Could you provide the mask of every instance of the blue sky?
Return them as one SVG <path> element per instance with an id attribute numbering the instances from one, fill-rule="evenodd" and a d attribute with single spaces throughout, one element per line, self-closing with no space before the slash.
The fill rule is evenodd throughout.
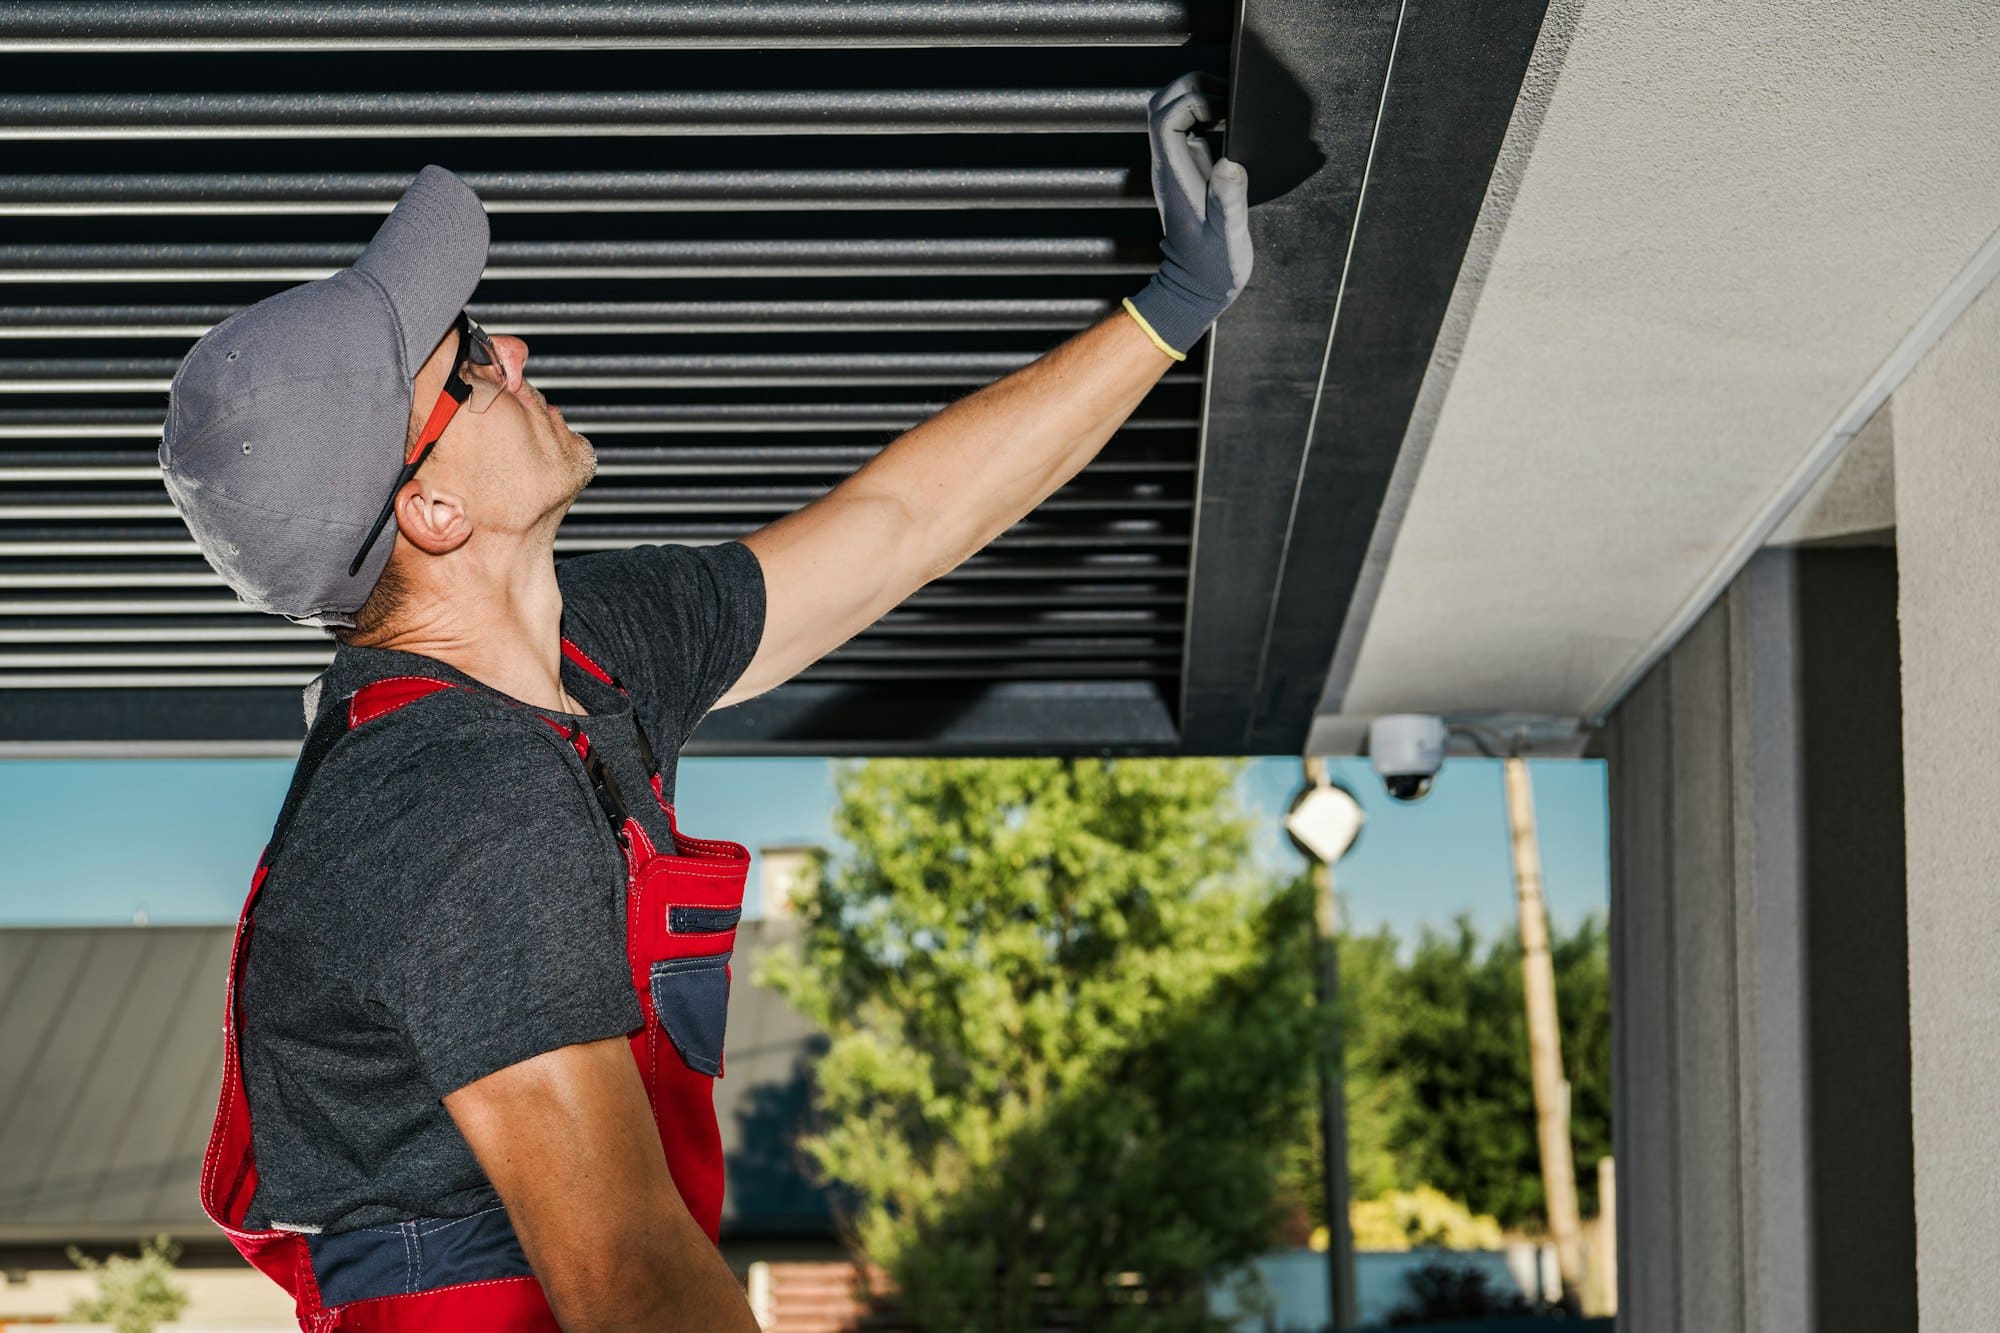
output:
<path id="1" fill-rule="evenodd" d="M 0 926 L 127 923 L 140 914 L 155 924 L 232 923 L 291 771 L 290 760 L 0 760 Z M 1361 797 L 1368 825 L 1335 874 L 1353 928 L 1370 932 L 1385 921 L 1407 940 L 1425 923 L 1443 925 L 1464 911 L 1489 935 L 1512 923 L 1513 905 L 1499 762 L 1454 757 L 1425 801 L 1407 807 L 1388 798 L 1363 759 L 1331 760 L 1332 775 Z M 689 833 L 732 838 L 751 847 L 790 842 L 831 843 L 832 764 L 820 759 L 683 759 L 676 810 Z M 1608 881 L 1604 772 L 1601 761 L 1532 761 L 1550 915 L 1563 927 L 1607 905 Z M 1246 807 L 1264 816 L 1257 857 L 1270 868 L 1290 872 L 1303 863 L 1282 832 L 1280 819 L 1301 778 L 1298 759 L 1255 758 L 1246 769 L 1240 791 Z"/>

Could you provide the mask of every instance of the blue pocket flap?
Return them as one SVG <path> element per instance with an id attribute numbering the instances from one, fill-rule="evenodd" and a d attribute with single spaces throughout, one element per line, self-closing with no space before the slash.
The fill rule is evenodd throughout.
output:
<path id="1" fill-rule="evenodd" d="M 653 963 L 650 972 L 651 994 L 658 1019 L 685 1063 L 696 1071 L 713 1077 L 720 1074 L 729 984 L 727 965 L 734 951 L 724 951 L 718 954 L 662 960 Z"/>
<path id="2" fill-rule="evenodd" d="M 682 905 L 673 905 L 668 908 L 668 930 L 673 933 L 698 933 L 727 931 L 739 925 L 741 907 L 717 907 Z"/>

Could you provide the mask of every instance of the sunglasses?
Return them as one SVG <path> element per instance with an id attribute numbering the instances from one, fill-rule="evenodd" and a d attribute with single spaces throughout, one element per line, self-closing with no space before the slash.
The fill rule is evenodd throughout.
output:
<path id="1" fill-rule="evenodd" d="M 350 578 L 358 573 L 367 555 L 392 514 L 394 502 L 403 485 L 410 481 L 453 417 L 462 410 L 477 414 L 485 412 L 499 397 L 504 387 L 505 374 L 489 335 L 462 309 L 453 324 L 459 338 L 453 371 L 446 379 L 434 408 L 406 454 L 406 461 L 348 571 Z"/>

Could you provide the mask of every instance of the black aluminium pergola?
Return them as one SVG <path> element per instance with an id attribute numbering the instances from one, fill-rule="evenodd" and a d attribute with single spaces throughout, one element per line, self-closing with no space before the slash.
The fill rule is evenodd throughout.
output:
<path id="1" fill-rule="evenodd" d="M 1250 168 L 1257 271 L 1237 303 L 1080 475 L 993 544 L 785 686 L 706 720 L 690 754 L 1296 753 L 1303 745 L 1541 22 L 1546 0 L 1145 1 L 754 3 L 436 5 L 395 1 L 322 14 L 300 5 L 22 3 L 0 12 L 0 754 L 260 751 L 298 740 L 301 686 L 332 651 L 325 634 L 243 610 L 201 561 L 160 486 L 155 456 L 168 376 L 194 338 L 232 310 L 351 261 L 418 167 L 436 160 L 469 179 L 489 206 L 494 238 L 474 316 L 531 340 L 536 381 L 598 447 L 601 472 L 560 533 L 558 556 L 645 541 L 724 541 L 808 502 L 905 429 L 1115 310 L 1159 262 L 1143 111 L 1149 91 L 1196 67 L 1232 79 L 1227 150 Z"/>

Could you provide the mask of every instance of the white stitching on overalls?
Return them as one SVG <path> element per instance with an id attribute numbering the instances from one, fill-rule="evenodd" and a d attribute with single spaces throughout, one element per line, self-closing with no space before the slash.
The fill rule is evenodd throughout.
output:
<path id="1" fill-rule="evenodd" d="M 497 1204 L 464 1216 L 443 1221 L 434 1226 L 426 1227 L 418 1226 L 418 1236 L 435 1236 L 443 1231 L 492 1212 L 502 1211 L 504 1206 Z"/>
<path id="2" fill-rule="evenodd" d="M 360 716 L 355 711 L 362 693 L 373 687 L 395 683 L 423 681 L 438 684 L 445 688 L 455 689 L 460 687 L 434 677 L 415 675 L 402 675 L 374 681 L 348 697 L 349 732 L 355 730 L 371 722 L 396 711 L 416 700 L 403 700 L 391 707 L 373 708 L 365 718 Z"/>

